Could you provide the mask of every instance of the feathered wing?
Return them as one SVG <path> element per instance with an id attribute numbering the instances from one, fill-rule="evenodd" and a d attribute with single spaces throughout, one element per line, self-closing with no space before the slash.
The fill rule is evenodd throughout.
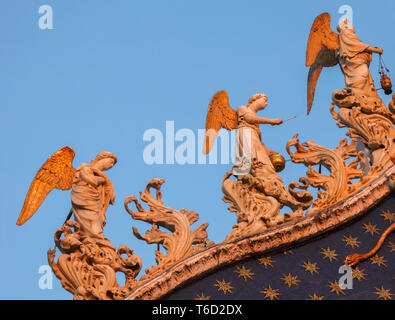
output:
<path id="1" fill-rule="evenodd" d="M 230 107 L 228 94 L 225 90 L 221 90 L 214 95 L 210 102 L 208 111 L 207 113 L 205 131 L 205 136 L 203 148 L 203 153 L 206 154 L 210 151 L 214 143 L 220 129 L 223 128 L 228 130 L 232 130 L 236 128 L 238 123 L 237 118 L 237 114 L 235 110 Z"/>
<path id="2" fill-rule="evenodd" d="M 331 67 L 337 65 L 338 62 L 335 51 L 339 49 L 339 35 L 331 30 L 330 24 L 331 16 L 327 13 L 323 13 L 316 18 L 312 26 L 308 40 L 306 54 L 306 66 L 310 66 L 307 89 L 307 115 L 310 112 L 314 99 L 316 85 L 323 67 Z"/>
<path id="3" fill-rule="evenodd" d="M 32 183 L 26 196 L 25 201 L 17 222 L 17 225 L 23 225 L 27 220 L 31 218 L 40 206 L 46 197 L 54 188 L 62 190 L 67 190 L 71 188 L 74 175 L 76 171 L 72 165 L 75 154 L 74 150 L 69 147 L 64 147 L 53 154 L 41 167 L 37 173 Z"/>

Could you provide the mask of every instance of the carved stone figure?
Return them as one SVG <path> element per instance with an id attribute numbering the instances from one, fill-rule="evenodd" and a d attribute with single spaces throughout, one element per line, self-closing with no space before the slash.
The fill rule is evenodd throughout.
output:
<path id="1" fill-rule="evenodd" d="M 372 53 L 383 54 L 383 49 L 373 47 L 360 41 L 356 34 L 352 25 L 350 25 L 347 19 L 338 24 L 337 28 L 338 34 L 332 31 L 330 25 L 330 15 L 327 13 L 323 13 L 316 18 L 312 26 L 308 40 L 306 58 L 306 66 L 311 66 L 309 71 L 307 96 L 308 104 L 308 113 L 310 112 L 314 98 L 316 85 L 323 67 L 331 67 L 339 64 L 344 75 L 345 79 L 346 88 L 352 89 L 355 94 L 370 97 L 377 97 L 377 91 L 374 85 L 373 79 L 369 70 L 369 66 L 372 59 Z"/>
<path id="2" fill-rule="evenodd" d="M 102 152 L 95 157 L 89 165 L 85 163 L 79 166 L 73 178 L 72 187 L 71 198 L 74 216 L 79 224 L 82 231 L 89 236 L 103 238 L 103 228 L 106 222 L 106 211 L 109 205 L 115 203 L 115 194 L 113 186 L 109 179 L 103 172 L 113 167 L 118 160 L 112 153 L 106 152 Z"/>
<path id="3" fill-rule="evenodd" d="M 48 251 L 48 261 L 57 277 L 61 280 L 62 286 L 74 295 L 74 299 L 123 299 L 132 289 L 137 282 L 135 278 L 141 269 L 142 261 L 133 251 L 125 246 L 120 246 L 118 252 L 108 239 L 104 237 L 103 229 L 106 222 L 106 211 L 109 205 L 114 203 L 115 197 L 113 186 L 108 177 L 102 172 L 113 167 L 117 159 L 111 152 L 101 152 L 88 164 L 83 164 L 74 170 L 72 163 L 75 155 L 73 148 L 65 147 L 56 152 L 45 162 L 36 175 L 30 187 L 17 223 L 18 225 L 22 225 L 35 213 L 50 191 L 55 188 L 63 190 L 72 189 L 71 193 L 72 211 L 76 221 L 66 220 L 65 224 L 55 233 L 55 248 Z M 121 286 L 117 283 L 116 276 L 117 271 L 123 272 L 126 277 L 125 285 Z M 57 247 L 62 253 L 59 257 L 57 262 L 54 261 Z M 126 254 L 126 259 L 121 255 Z"/>
<path id="4" fill-rule="evenodd" d="M 342 90 L 335 90 L 332 95 L 332 103 L 330 107 L 330 111 L 338 126 L 349 128 L 347 134 L 352 140 L 347 149 L 347 158 L 341 155 L 343 147 L 331 151 L 321 146 L 322 152 L 315 154 L 310 150 L 318 148 L 310 142 L 302 145 L 309 145 L 308 151 L 291 141 L 287 144 L 297 146 L 298 152 L 293 154 L 288 150 L 294 162 L 304 162 L 309 168 L 307 180 L 310 182 L 315 181 L 311 185 L 325 190 L 325 194 L 318 190 L 319 198 L 313 204 L 313 208 L 322 208 L 333 202 L 343 198 L 370 181 L 392 165 L 395 158 L 395 132 L 393 124 L 395 120 L 394 114 L 390 112 L 378 95 L 369 68 L 373 53 L 383 54 L 383 48 L 374 48 L 360 41 L 356 35 L 353 27 L 345 20 L 337 26 L 338 34 L 332 31 L 330 27 L 330 17 L 329 13 L 323 13 L 316 18 L 311 29 L 307 45 L 306 56 L 306 66 L 310 66 L 307 89 L 308 114 L 313 103 L 316 84 L 323 67 L 329 67 L 339 64 L 344 75 L 346 87 Z M 323 165 L 329 169 L 331 173 L 330 177 L 318 174 L 311 168 L 310 164 L 318 164 Z M 359 158 L 349 164 L 344 161 L 350 156 Z M 360 180 L 351 182 L 355 177 Z M 334 111 L 336 107 L 340 108 L 338 112 Z M 337 159 L 334 167 L 333 159 Z M 342 143 L 347 145 L 347 140 Z M 361 167 L 357 168 L 359 162 Z"/>
<path id="5" fill-rule="evenodd" d="M 239 236 L 246 233 L 260 231 L 265 229 L 302 216 L 304 209 L 310 206 L 313 197 L 305 191 L 296 191 L 294 187 L 307 188 L 295 182 L 291 184 L 289 190 L 285 187 L 281 178 L 277 173 L 270 159 L 275 152 L 267 148 L 261 140 L 262 135 L 259 126 L 261 124 L 280 125 L 283 121 L 279 119 L 269 119 L 258 116 L 257 112 L 266 108 L 268 104 L 267 96 L 263 94 L 256 94 L 251 97 L 247 105 L 241 106 L 235 111 L 230 107 L 227 91 L 219 91 L 213 97 L 210 103 L 206 121 L 206 130 L 204 148 L 203 152 L 208 153 L 212 147 L 219 131 L 222 127 L 228 130 L 237 129 L 236 136 L 236 163 L 232 171 L 226 174 L 222 186 L 224 194 L 224 201 L 231 204 L 229 210 L 237 213 L 238 222 L 233 228 L 232 232 L 227 239 Z M 295 212 L 281 215 L 279 211 L 284 205 L 289 207 Z M 237 181 L 230 180 L 231 175 L 236 177 Z"/>
<path id="6" fill-rule="evenodd" d="M 113 167 L 117 159 L 111 152 L 100 152 L 90 164 L 82 164 L 76 169 L 73 168 L 73 161 L 75 154 L 74 150 L 69 147 L 64 147 L 53 154 L 42 166 L 36 175 L 30 187 L 21 212 L 17 222 L 18 225 L 22 225 L 33 216 L 48 194 L 54 189 L 68 190 L 72 189 L 71 193 L 72 211 L 83 232 L 91 237 L 99 238 L 103 238 L 103 230 L 106 220 L 105 213 L 109 204 L 113 204 L 115 200 L 115 195 L 113 187 L 109 179 L 103 172 Z"/>

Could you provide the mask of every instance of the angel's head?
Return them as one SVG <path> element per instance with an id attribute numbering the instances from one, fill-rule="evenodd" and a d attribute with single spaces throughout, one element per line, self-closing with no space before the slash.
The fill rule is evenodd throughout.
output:
<path id="1" fill-rule="evenodd" d="M 261 93 L 257 93 L 259 94 L 256 94 L 251 97 L 250 97 L 247 107 L 255 109 L 256 111 L 259 110 L 263 110 L 268 104 L 268 99 L 266 95 Z"/>
<path id="2" fill-rule="evenodd" d="M 337 31 L 339 32 L 349 30 L 355 33 L 355 30 L 352 25 L 347 18 L 346 18 L 339 22 L 339 24 L 337 26 Z"/>
<path id="3" fill-rule="evenodd" d="M 103 171 L 111 169 L 116 163 L 117 161 L 117 157 L 113 154 L 110 152 L 102 152 L 98 154 L 97 154 L 95 158 L 91 161 L 91 164 L 96 166 L 98 169 Z"/>

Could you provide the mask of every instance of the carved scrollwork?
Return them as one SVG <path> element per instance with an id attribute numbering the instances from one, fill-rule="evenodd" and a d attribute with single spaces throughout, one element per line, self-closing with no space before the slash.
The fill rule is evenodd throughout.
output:
<path id="1" fill-rule="evenodd" d="M 304 163 L 308 168 L 306 175 L 303 179 L 308 185 L 319 189 L 317 192 L 318 197 L 313 203 L 312 209 L 306 212 L 309 214 L 317 210 L 331 205 L 344 198 L 369 181 L 368 177 L 364 177 L 364 169 L 366 165 L 366 160 L 363 152 L 357 152 L 357 141 L 353 139 L 349 145 L 347 139 L 341 140 L 339 146 L 334 150 L 328 149 L 319 145 L 312 141 L 299 144 L 298 134 L 295 134 L 292 140 L 288 140 L 286 148 L 288 153 L 291 157 L 291 160 L 296 163 Z M 322 165 L 329 170 L 330 175 L 324 175 L 313 169 L 312 165 L 318 165 Z M 356 159 L 347 164 L 346 160 L 351 157 L 356 157 Z M 361 180 L 352 184 L 352 179 L 359 179 Z M 296 151 L 292 152 L 290 147 L 295 147 Z"/>
<path id="2" fill-rule="evenodd" d="M 145 211 L 135 196 L 131 196 L 126 198 L 124 203 L 126 211 L 130 214 L 133 219 L 143 221 L 152 224 L 152 229 L 147 231 L 145 235 L 141 235 L 135 227 L 133 227 L 133 233 L 138 239 L 143 240 L 150 244 L 155 243 L 163 245 L 167 252 L 166 257 L 160 250 L 156 250 L 156 260 L 157 264 L 150 269 L 146 268 L 146 274 L 140 278 L 141 281 L 151 278 L 180 260 L 212 244 L 208 239 L 206 229 L 209 225 L 206 223 L 201 224 L 197 229 L 191 230 L 191 225 L 199 219 L 198 213 L 184 209 L 179 211 L 165 206 L 161 198 L 161 185 L 166 181 L 163 179 L 152 179 L 147 185 L 144 193 L 140 192 L 140 199 L 149 205 L 150 209 Z M 135 203 L 137 211 L 131 210 L 128 206 L 131 201 Z M 156 191 L 156 199 L 151 195 L 150 190 L 153 187 Z M 163 227 L 172 233 L 162 231 L 157 227 Z"/>
<path id="3" fill-rule="evenodd" d="M 370 159 L 370 167 L 368 175 L 377 175 L 387 169 L 393 164 L 392 159 L 395 159 L 395 130 L 393 124 L 395 121 L 395 115 L 390 112 L 379 97 L 367 97 L 353 94 L 353 90 L 345 88 L 343 91 L 335 90 L 332 97 L 333 101 L 330 110 L 333 118 L 336 120 L 339 127 L 349 127 L 347 134 L 350 138 L 358 138 L 367 148 L 367 155 Z M 338 113 L 334 109 L 335 105 L 339 107 Z"/>
<path id="4" fill-rule="evenodd" d="M 54 237 L 55 241 L 55 248 L 48 250 L 48 260 L 51 267 L 55 274 L 60 280 L 63 287 L 74 295 L 74 300 L 119 300 L 125 298 L 137 284 L 136 278 L 141 268 L 142 262 L 140 258 L 133 253 L 127 246 L 121 245 L 117 251 L 107 238 L 97 238 L 88 236 L 81 231 L 79 223 L 75 221 L 67 221 L 61 228 L 57 230 Z M 116 272 L 120 272 L 124 273 L 126 278 L 124 286 L 120 286 L 117 282 L 116 276 Z M 54 261 L 57 247 L 62 253 L 59 257 L 57 262 Z"/>
<path id="5" fill-rule="evenodd" d="M 237 222 L 233 227 L 232 232 L 225 238 L 228 240 L 236 238 L 243 235 L 260 231 L 276 226 L 288 221 L 295 220 L 303 216 L 303 210 L 309 207 L 312 202 L 312 195 L 306 191 L 308 185 L 301 179 L 302 185 L 295 181 L 291 182 L 288 189 L 284 185 L 280 177 L 274 172 L 259 172 L 263 164 L 254 162 L 253 161 L 250 173 L 238 177 L 237 181 L 229 179 L 232 174 L 232 170 L 227 173 L 222 184 L 222 190 L 224 194 L 223 201 L 230 204 L 228 210 L 236 213 L 237 218 Z M 279 211 L 285 206 L 291 208 L 293 212 L 288 212 L 283 215 Z"/>
<path id="6" fill-rule="evenodd" d="M 304 163 L 308 168 L 305 179 L 308 184 L 318 189 L 318 197 L 313 203 L 312 209 L 306 212 L 308 214 L 331 205 L 343 199 L 369 182 L 391 166 L 395 151 L 395 131 L 393 126 L 394 116 L 386 107 L 378 95 L 371 97 L 355 94 L 353 90 L 346 87 L 343 91 L 335 90 L 332 96 L 333 101 L 330 107 L 330 111 L 338 126 L 350 128 L 346 135 L 352 139 L 350 143 L 345 139 L 341 140 L 339 146 L 334 150 L 327 149 L 311 141 L 300 144 L 296 134 L 293 139 L 287 142 L 287 151 L 290 155 L 293 162 L 298 163 Z M 328 175 L 321 174 L 311 167 L 318 164 L 323 165 L 331 173 Z M 356 158 L 347 164 L 346 160 L 352 157 Z M 296 147 L 296 152 L 290 151 L 291 147 Z M 335 106 L 339 107 L 339 112 L 334 111 Z"/>

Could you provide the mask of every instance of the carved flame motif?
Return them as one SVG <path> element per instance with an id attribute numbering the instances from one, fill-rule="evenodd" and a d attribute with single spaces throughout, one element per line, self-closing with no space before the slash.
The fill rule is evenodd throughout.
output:
<path id="1" fill-rule="evenodd" d="M 332 94 L 333 102 L 330 109 L 333 118 L 336 120 L 339 127 L 349 127 L 347 135 L 352 138 L 358 138 L 366 147 L 367 154 L 370 159 L 371 164 L 368 175 L 374 175 L 379 173 L 388 168 L 393 164 L 391 160 L 395 155 L 395 130 L 393 124 L 395 121 L 395 115 L 389 111 L 383 102 L 379 97 L 367 97 L 354 94 L 352 90 L 346 88 L 342 91 L 337 90 Z M 339 111 L 335 113 L 334 109 L 335 105 L 339 107 Z"/>
<path id="2" fill-rule="evenodd" d="M 191 230 L 191 225 L 199 219 L 199 215 L 195 212 L 182 209 L 179 211 L 165 206 L 162 201 L 160 187 L 166 181 L 163 179 L 151 179 L 147 185 L 144 193 L 140 192 L 140 199 L 149 205 L 150 209 L 145 211 L 135 196 L 131 196 L 126 198 L 124 203 L 126 211 L 130 214 L 133 219 L 143 221 L 152 224 L 152 229 L 147 231 L 143 237 L 134 226 L 133 233 L 139 240 L 144 240 L 149 244 L 155 243 L 163 245 L 167 252 L 166 257 L 160 250 L 156 250 L 156 260 L 157 264 L 150 269 L 146 269 L 146 274 L 140 278 L 141 281 L 151 278 L 182 259 L 204 248 L 212 242 L 207 239 L 208 236 L 206 230 L 209 224 L 205 223 L 201 224 L 197 229 Z M 130 202 L 134 202 L 138 211 L 132 211 L 128 206 Z M 150 190 L 152 188 L 156 189 L 156 199 L 151 195 Z M 170 231 L 171 233 L 160 231 L 158 226 L 162 227 Z"/>
<path id="3" fill-rule="evenodd" d="M 357 152 L 357 140 L 353 140 L 349 145 L 347 139 L 340 140 L 340 144 L 335 150 L 331 150 L 316 144 L 312 141 L 300 144 L 297 133 L 293 138 L 287 142 L 287 151 L 291 157 L 291 160 L 296 163 L 304 163 L 308 168 L 306 175 L 303 179 L 311 186 L 325 191 L 317 190 L 318 198 L 313 203 L 313 208 L 306 212 L 308 214 L 333 204 L 355 191 L 357 187 L 370 181 L 367 177 L 363 177 L 366 163 L 363 152 Z M 312 168 L 312 165 L 321 164 L 329 170 L 330 175 L 321 174 Z M 345 160 L 351 157 L 358 157 L 347 164 Z M 361 182 L 352 184 L 351 180 L 361 178 Z M 290 147 L 295 147 L 296 151 L 293 153 Z M 360 164 L 360 168 L 356 167 Z"/>

